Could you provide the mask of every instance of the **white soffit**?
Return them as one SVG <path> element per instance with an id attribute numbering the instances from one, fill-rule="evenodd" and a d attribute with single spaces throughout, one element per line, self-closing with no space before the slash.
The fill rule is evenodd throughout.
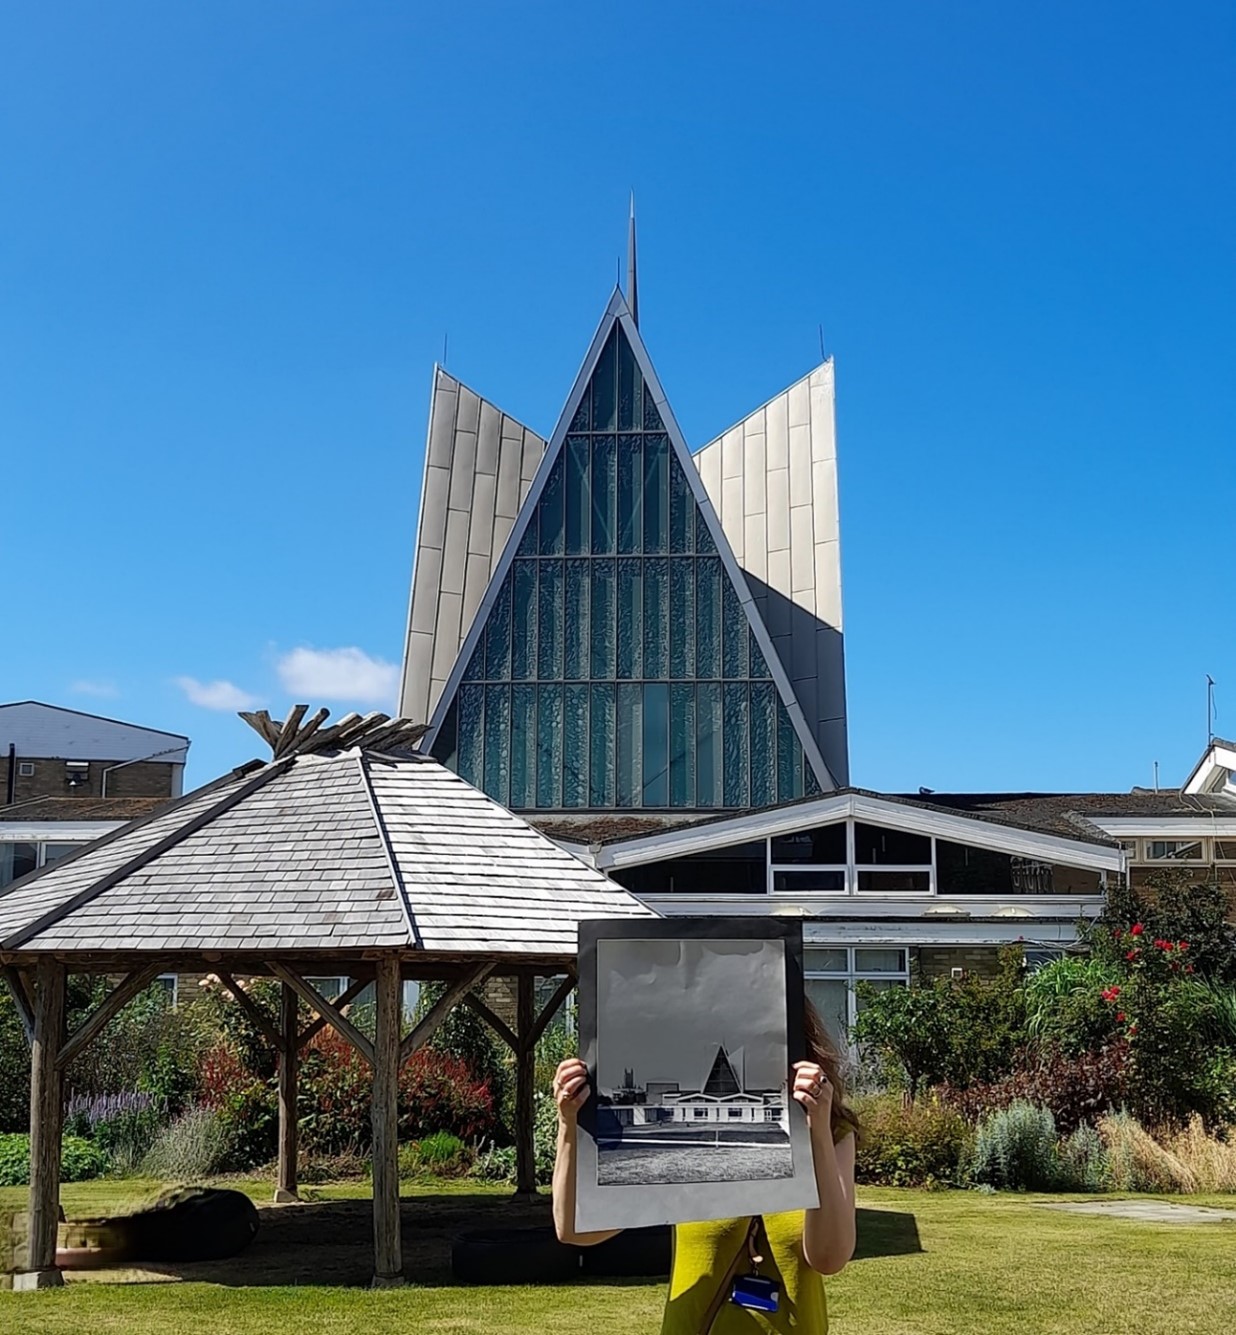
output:
<path id="1" fill-rule="evenodd" d="M 1218 741 L 1209 748 L 1188 779 L 1182 791 L 1191 795 L 1223 792 L 1225 788 L 1236 787 L 1236 749 Z"/>
<path id="2" fill-rule="evenodd" d="M 645 864 L 797 831 L 848 817 L 994 851 L 1091 870 L 1123 871 L 1123 853 L 1120 849 L 887 800 L 876 796 L 848 792 L 762 812 L 746 814 L 701 825 L 646 835 L 603 846 L 596 855 L 596 865 L 603 870 Z"/>
<path id="3" fill-rule="evenodd" d="M 545 440 L 436 366 L 434 377 L 399 709 L 403 716 L 426 722 L 430 718 L 460 652 L 545 451 Z"/>
<path id="4" fill-rule="evenodd" d="M 842 787 L 848 782 L 848 764 L 836 451 L 834 362 L 829 359 L 696 453 L 693 459 L 734 555 L 747 578 L 754 601 L 832 775 Z"/>

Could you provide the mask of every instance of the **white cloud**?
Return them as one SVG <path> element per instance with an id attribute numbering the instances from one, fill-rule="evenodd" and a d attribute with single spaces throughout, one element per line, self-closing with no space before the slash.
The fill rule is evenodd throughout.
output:
<path id="1" fill-rule="evenodd" d="M 69 688 L 72 693 L 99 698 L 117 698 L 120 693 L 115 683 L 110 681 L 81 679 L 72 682 Z"/>
<path id="2" fill-rule="evenodd" d="M 281 683 L 288 693 L 307 703 L 323 700 L 330 700 L 377 704 L 393 707 L 397 689 L 398 669 L 394 664 L 370 656 L 357 647 L 320 650 L 302 646 L 292 650 L 279 659 L 276 666 Z"/>
<path id="3" fill-rule="evenodd" d="M 190 676 L 178 676 L 175 681 L 191 703 L 203 708 L 221 711 L 235 711 L 251 709 L 259 703 L 259 698 L 225 680 L 202 682 Z"/>

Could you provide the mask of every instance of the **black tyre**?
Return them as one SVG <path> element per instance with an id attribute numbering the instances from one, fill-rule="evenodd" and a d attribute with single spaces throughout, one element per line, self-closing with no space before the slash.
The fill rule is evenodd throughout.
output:
<path id="1" fill-rule="evenodd" d="M 514 1284 L 561 1283 L 578 1278 L 580 1271 L 580 1249 L 560 1243 L 551 1228 L 530 1228 L 471 1232 L 460 1237 L 452 1248 L 452 1272 L 461 1283 L 494 1285 Z"/>
<path id="2" fill-rule="evenodd" d="M 672 1229 L 668 1226 L 651 1227 L 625 1230 L 614 1237 L 594 1247 L 582 1249 L 582 1269 L 585 1276 L 602 1277 L 666 1277 L 670 1274 L 672 1247 Z"/>

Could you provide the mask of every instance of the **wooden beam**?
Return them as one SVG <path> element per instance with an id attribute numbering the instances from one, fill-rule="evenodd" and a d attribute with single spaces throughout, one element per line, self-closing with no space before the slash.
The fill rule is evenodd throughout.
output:
<path id="1" fill-rule="evenodd" d="M 279 1049 L 278 1072 L 278 1104 L 279 1118 L 277 1179 L 275 1197 L 276 1203 L 286 1203 L 298 1200 L 298 1051 L 297 1034 L 298 1028 L 297 995 L 286 983 L 281 988 L 280 1030 L 282 1039 Z"/>
<path id="2" fill-rule="evenodd" d="M 528 1041 L 535 1022 L 535 976 L 522 972 L 517 978 L 517 1018 L 520 1043 L 516 1056 L 515 1134 L 516 1144 L 516 1195 L 534 1195 L 536 1190 L 534 1127 L 535 1045 Z"/>
<path id="3" fill-rule="evenodd" d="M 341 1011 L 351 1002 L 373 981 L 371 977 L 354 978 L 349 986 L 335 1001 L 335 1007 Z M 297 1050 L 301 1049 L 331 1022 L 326 1016 L 318 1015 L 296 1039 Z"/>
<path id="4" fill-rule="evenodd" d="M 9 988 L 28 1045 L 32 1045 L 34 1038 L 34 1008 L 26 981 L 19 969 L 11 965 L 0 966 L 0 973 Z"/>
<path id="5" fill-rule="evenodd" d="M 254 712 L 240 711 L 239 716 L 254 729 L 273 750 L 278 741 L 278 729 L 266 710 L 261 710 Z"/>
<path id="6" fill-rule="evenodd" d="M 475 966 L 452 984 L 407 1036 L 403 1040 L 400 1051 L 400 1063 L 405 1062 L 416 1050 L 427 1042 L 456 1004 L 474 987 L 485 979 L 496 966 L 494 962 L 487 962 Z"/>
<path id="7" fill-rule="evenodd" d="M 280 1031 L 265 1010 L 252 999 L 239 984 L 232 974 L 222 970 L 216 970 L 217 977 L 254 1024 L 278 1052 L 282 1051 L 283 1037 Z"/>
<path id="8" fill-rule="evenodd" d="M 559 986 L 546 1004 L 532 1026 L 526 1041 L 534 1047 L 544 1032 L 549 1023 L 576 986 L 576 978 L 572 975 L 568 975 Z"/>
<path id="9" fill-rule="evenodd" d="M 463 996 L 463 1002 L 484 1020 L 514 1053 L 519 1053 L 519 1040 L 515 1034 L 496 1013 L 492 1011 L 484 1001 L 472 991 Z"/>
<path id="10" fill-rule="evenodd" d="M 63 1115 L 63 1067 L 56 1059 L 63 1040 L 65 1019 L 66 977 L 63 964 L 44 956 L 37 964 L 30 1103 L 31 1123 L 30 1151 L 31 1157 L 28 1222 L 28 1251 L 25 1270 L 14 1277 L 15 1289 L 39 1289 L 62 1286 L 63 1277 L 56 1264 Z"/>
<path id="11" fill-rule="evenodd" d="M 131 973 L 111 991 L 61 1047 L 55 1059 L 57 1068 L 62 1071 L 74 1060 L 119 1012 L 126 1005 L 149 986 L 163 970 L 162 963 L 155 963 Z"/>
<path id="12" fill-rule="evenodd" d="M 298 733 L 301 721 L 308 709 L 307 704 L 298 704 L 291 707 L 285 719 L 279 728 L 279 732 L 273 753 L 275 758 L 279 758 L 289 750 Z"/>
<path id="13" fill-rule="evenodd" d="M 398 1085 L 401 1056 L 402 1002 L 399 958 L 392 954 L 379 961 L 375 981 L 376 1036 L 373 1048 L 372 1141 L 372 1168 L 375 1264 L 373 1282 L 375 1288 L 395 1287 L 403 1284 L 399 1205 L 398 1152 Z"/>
<path id="14" fill-rule="evenodd" d="M 270 972 L 290 987 L 318 1014 L 327 1018 L 332 1027 L 354 1047 L 372 1066 L 375 1060 L 374 1047 L 368 1038 L 331 1003 L 326 1001 L 313 987 L 286 965 L 272 960 L 268 965 Z"/>

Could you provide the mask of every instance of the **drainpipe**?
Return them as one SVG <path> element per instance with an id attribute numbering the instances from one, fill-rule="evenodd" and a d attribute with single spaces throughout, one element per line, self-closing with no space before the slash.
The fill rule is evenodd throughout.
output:
<path id="1" fill-rule="evenodd" d="M 15 801 L 16 773 L 16 743 L 10 742 L 8 750 L 8 768 L 6 786 L 6 805 L 12 805 Z"/>

